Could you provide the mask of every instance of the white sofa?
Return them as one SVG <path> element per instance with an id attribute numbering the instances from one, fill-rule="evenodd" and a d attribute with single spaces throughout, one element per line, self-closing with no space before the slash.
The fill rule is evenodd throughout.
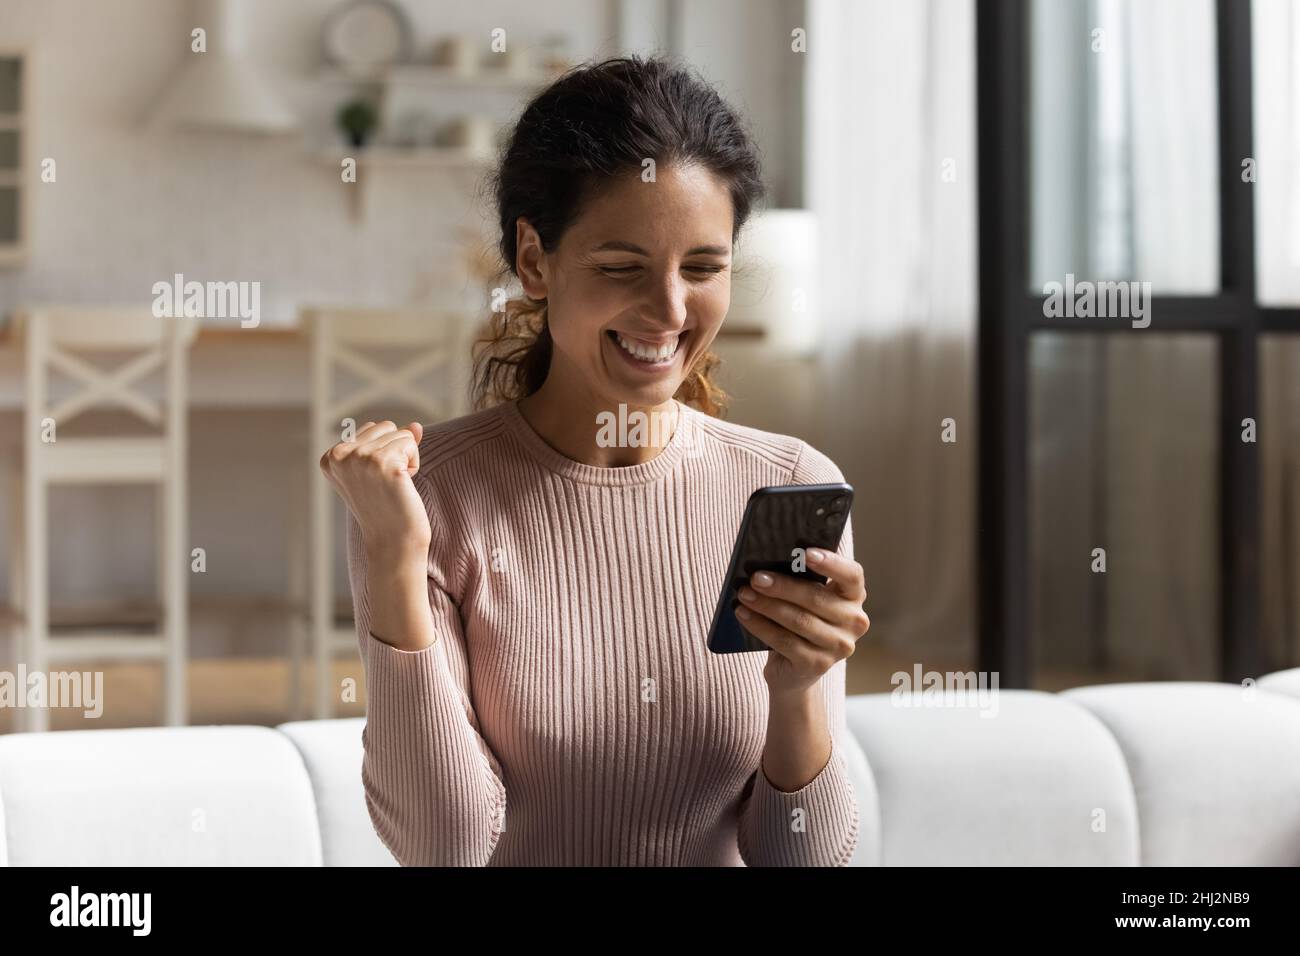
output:
<path id="1" fill-rule="evenodd" d="M 857 747 L 850 752 L 863 820 L 855 865 L 1300 865 L 1300 672 L 1299 668 L 1264 677 L 1254 689 L 1211 683 L 1124 684 L 1082 688 L 1058 694 L 1002 690 L 992 718 L 966 707 L 901 707 L 887 694 L 852 697 L 847 712 Z M 366 811 L 360 779 L 362 718 L 287 723 L 279 727 L 221 726 L 62 732 L 0 736 L 0 863 L 8 865 L 395 865 L 375 835 Z"/>

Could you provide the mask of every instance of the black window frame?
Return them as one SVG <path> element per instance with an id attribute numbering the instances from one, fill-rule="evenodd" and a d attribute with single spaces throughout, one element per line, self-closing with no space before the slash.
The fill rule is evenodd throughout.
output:
<path id="1" fill-rule="evenodd" d="M 1259 675 L 1260 667 L 1282 664 L 1263 660 L 1259 628 L 1260 495 L 1258 450 L 1269 423 L 1259 423 L 1260 438 L 1252 444 L 1241 440 L 1241 420 L 1257 417 L 1259 339 L 1262 334 L 1300 332 L 1300 308 L 1261 307 L 1257 302 L 1253 183 L 1242 181 L 1242 161 L 1253 154 L 1251 0 L 1216 0 L 1216 16 L 1221 284 L 1217 295 L 1153 297 L 1151 326 L 1138 330 L 1104 320 L 1044 317 L 1041 296 L 1030 295 L 1028 277 L 1028 154 L 1029 78 L 1026 39 L 1030 0 L 976 0 L 979 307 L 977 325 L 977 408 L 979 417 L 977 579 L 979 668 L 999 672 L 1001 687 L 1031 688 L 1033 665 L 1030 625 L 1028 425 L 1028 352 L 1031 334 L 1048 331 L 1126 335 L 1200 332 L 1216 335 L 1218 346 L 1220 620 L 1219 678 L 1235 682 Z"/>

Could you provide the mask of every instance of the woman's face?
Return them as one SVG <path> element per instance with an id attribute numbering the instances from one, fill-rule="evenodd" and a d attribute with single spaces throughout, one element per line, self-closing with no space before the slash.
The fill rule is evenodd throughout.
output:
<path id="1" fill-rule="evenodd" d="M 611 182 L 590 199 L 553 252 L 544 253 L 535 230 L 523 219 L 518 220 L 519 274 L 525 291 L 534 298 L 547 297 L 549 324 L 554 347 L 547 385 L 568 394 L 585 392 L 601 407 L 660 405 L 673 397 L 694 361 L 708 349 L 724 319 L 730 302 L 733 207 L 726 184 L 708 169 L 691 165 L 658 168 L 655 182 L 644 182 L 636 171 Z"/>

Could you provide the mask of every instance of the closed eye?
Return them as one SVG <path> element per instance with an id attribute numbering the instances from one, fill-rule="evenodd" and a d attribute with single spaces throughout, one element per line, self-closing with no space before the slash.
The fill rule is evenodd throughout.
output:
<path id="1" fill-rule="evenodd" d="M 619 267 L 603 267 L 598 267 L 603 274 L 618 276 L 629 275 L 640 271 L 641 267 L 637 266 Z M 686 266 L 685 271 L 706 275 L 717 274 L 725 270 L 726 266 Z"/>

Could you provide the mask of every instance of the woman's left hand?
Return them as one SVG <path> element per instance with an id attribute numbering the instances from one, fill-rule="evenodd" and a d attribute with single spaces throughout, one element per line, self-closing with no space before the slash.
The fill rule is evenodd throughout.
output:
<path id="1" fill-rule="evenodd" d="M 745 629 L 771 648 L 764 674 L 770 692 L 786 694 L 809 690 L 833 665 L 853 655 L 857 640 L 867 632 L 871 623 L 863 608 L 866 596 L 863 567 L 857 562 L 826 550 L 809 549 L 806 556 L 808 568 L 830 579 L 825 585 L 783 574 L 756 571 L 747 587 L 740 588 L 737 615 Z"/>

